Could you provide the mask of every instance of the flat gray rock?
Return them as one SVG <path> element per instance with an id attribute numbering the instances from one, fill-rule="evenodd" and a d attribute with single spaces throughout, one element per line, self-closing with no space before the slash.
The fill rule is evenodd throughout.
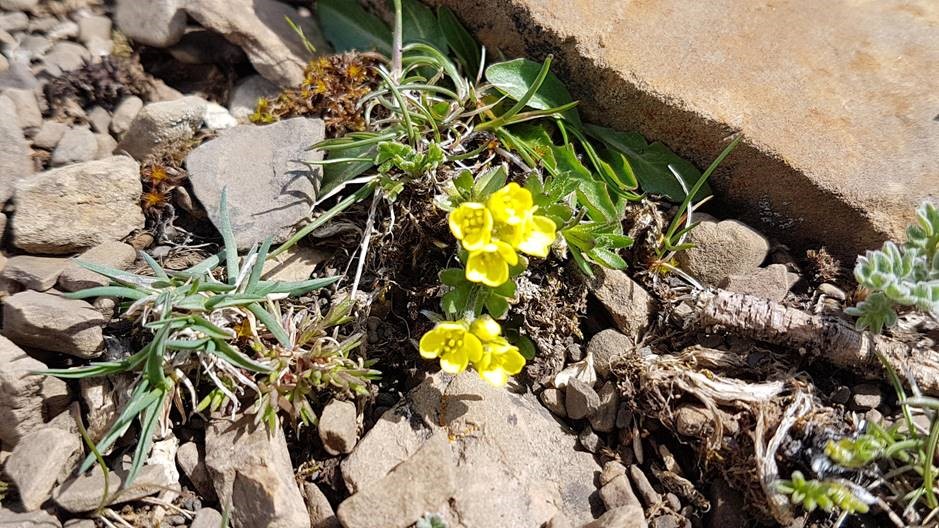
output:
<path id="1" fill-rule="evenodd" d="M 143 161 L 164 147 L 179 141 L 190 140 L 202 124 L 206 109 L 206 101 L 200 97 L 189 96 L 167 101 L 150 103 L 143 107 L 135 116 L 118 146 L 118 150 L 126 152 L 139 161 Z"/>
<path id="2" fill-rule="evenodd" d="M 119 240 L 134 230 L 144 226 L 144 219 L 139 203 L 142 187 L 137 163 L 127 156 L 114 156 L 102 160 L 90 161 L 50 170 L 17 182 L 15 189 L 16 211 L 12 219 L 13 245 L 30 253 L 53 254 L 71 253 L 93 247 L 107 241 Z"/>
<path id="3" fill-rule="evenodd" d="M 93 306 L 82 300 L 69 299 L 48 293 L 25 291 L 3 299 L 3 335 L 19 345 L 63 353 L 82 358 L 91 358 L 99 355 L 104 345 L 102 326 L 107 322 Z"/>
<path id="4" fill-rule="evenodd" d="M 0 440 L 7 449 L 14 447 L 24 435 L 44 424 L 46 417 L 50 417 L 50 396 L 67 393 L 65 382 L 57 378 L 36 375 L 32 372 L 45 370 L 47 366 L 29 355 L 6 337 L 0 336 Z"/>
<path id="5" fill-rule="evenodd" d="M 310 169 L 299 160 L 322 160 L 322 152 L 306 150 L 324 138 L 324 125 L 321 119 L 293 118 L 265 126 L 241 125 L 224 131 L 217 138 L 203 144 L 191 152 L 186 161 L 188 172 L 196 196 L 203 205 L 213 223 L 219 228 L 220 199 L 223 189 L 227 189 L 228 205 L 233 231 L 239 248 L 244 250 L 272 235 L 276 243 L 285 241 L 296 223 L 306 217 L 315 198 L 315 191 L 322 172 L 319 168 Z"/>
<path id="6" fill-rule="evenodd" d="M 19 125 L 17 109 L 13 101 L 6 96 L 0 96 L 0 203 L 5 202 L 12 196 L 14 184 L 20 179 L 33 174 L 33 164 L 30 158 L 29 146 Z"/>
<path id="7" fill-rule="evenodd" d="M 402 474 L 420 473 L 414 469 L 435 467 L 453 471 L 457 485 L 437 510 L 450 525 L 513 528 L 540 526 L 561 513 L 577 526 L 593 519 L 592 508 L 600 502 L 594 478 L 601 471 L 592 455 L 576 449 L 576 437 L 566 431 L 531 393 L 521 395 L 487 384 L 475 372 L 466 372 L 453 378 L 438 373 L 413 390 L 403 402 L 385 413 L 375 426 L 360 440 L 355 450 L 341 465 L 342 475 L 348 489 L 368 497 L 382 497 L 389 505 L 407 495 L 409 486 L 394 487 Z M 362 510 L 363 506 L 376 503 L 353 496 L 336 512 L 343 521 L 357 520 L 355 526 L 372 526 Z M 395 512 L 383 508 L 380 514 L 404 527 L 418 519 L 395 516 Z M 441 434 L 452 439 L 440 448 L 429 446 L 429 439 Z M 416 453 L 440 458 L 435 461 L 423 461 Z M 439 478 L 441 488 L 449 481 Z"/>

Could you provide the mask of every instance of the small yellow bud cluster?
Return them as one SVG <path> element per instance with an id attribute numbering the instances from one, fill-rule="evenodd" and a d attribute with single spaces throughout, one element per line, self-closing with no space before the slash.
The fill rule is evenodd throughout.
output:
<path id="1" fill-rule="evenodd" d="M 451 374 L 456 374 L 465 370 L 471 363 L 481 377 L 490 383 L 500 386 L 505 385 L 509 377 L 519 373 L 526 363 L 518 348 L 512 345 L 501 335 L 502 331 L 500 325 L 488 315 L 483 315 L 469 324 L 462 321 L 440 322 L 422 337 L 419 344 L 419 350 L 422 357 L 426 359 L 439 358 L 442 370 Z"/>
<path id="2" fill-rule="evenodd" d="M 518 264 L 517 251 L 533 256 L 546 257 L 556 237 L 556 227 L 553 221 L 546 217 L 534 214 L 536 210 L 530 191 L 513 182 L 496 191 L 487 199 L 485 204 L 476 202 L 465 202 L 449 214 L 449 224 L 451 231 L 469 253 L 466 265 L 466 280 L 497 288 L 509 279 L 509 267 Z"/>

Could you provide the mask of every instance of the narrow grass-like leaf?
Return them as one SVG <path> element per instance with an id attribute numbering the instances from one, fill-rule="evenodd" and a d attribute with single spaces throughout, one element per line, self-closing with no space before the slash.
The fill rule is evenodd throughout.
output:
<path id="1" fill-rule="evenodd" d="M 169 277 L 166 272 L 163 268 L 154 258 L 144 251 L 141 251 L 140 254 L 143 258 L 146 263 L 153 271 L 155 276 L 160 279 L 169 280 Z"/>
<path id="2" fill-rule="evenodd" d="M 239 272 L 239 264 L 238 260 L 237 247 L 231 225 L 227 200 L 227 187 L 222 190 L 219 209 L 219 229 L 223 239 L 227 276 L 229 284 L 233 284 L 237 279 Z"/>
<path id="3" fill-rule="evenodd" d="M 221 328 L 211 322 L 207 319 L 198 315 L 192 316 L 192 328 L 201 332 L 210 338 L 225 339 L 230 339 L 234 337 L 234 333 L 232 331 Z"/>
<path id="4" fill-rule="evenodd" d="M 150 294 L 130 287 L 114 286 L 104 286 L 102 287 L 96 287 L 88 288 L 74 292 L 62 294 L 62 296 L 71 299 L 83 299 L 95 297 L 115 297 L 138 300 L 148 297 Z"/>
<path id="5" fill-rule="evenodd" d="M 267 299 L 264 295 L 244 294 L 242 295 L 219 295 L 210 299 L 205 303 L 205 307 L 209 310 L 219 309 L 237 306 L 242 306 L 257 302 L 261 302 Z"/>
<path id="6" fill-rule="evenodd" d="M 274 282 L 263 282 L 259 283 L 257 291 L 262 291 L 266 294 L 288 294 L 292 296 L 302 295 L 311 291 L 328 286 L 336 282 L 342 278 L 341 276 L 334 276 L 325 278 L 311 279 L 304 281 L 300 281 L 282 282 L 278 281 Z"/>
<path id="7" fill-rule="evenodd" d="M 248 310 L 252 312 L 265 326 L 283 347 L 289 349 L 292 345 L 289 336 L 275 317 L 258 303 L 255 303 L 248 306 Z"/>
<path id="8" fill-rule="evenodd" d="M 149 287 L 155 280 L 154 278 L 137 275 L 111 267 L 84 261 L 75 260 L 76 264 L 84 268 L 99 274 L 112 280 L 119 283 L 131 286 L 138 286 Z"/>
<path id="9" fill-rule="evenodd" d="M 256 286 L 259 281 L 272 244 L 272 238 L 268 237 L 262 244 L 258 251 L 256 259 L 250 274 L 248 283 L 245 291 L 249 292 Z"/>
<path id="10" fill-rule="evenodd" d="M 211 256 L 191 267 L 179 272 L 171 272 L 171 274 L 180 274 L 184 276 L 201 276 L 219 265 L 222 261 L 224 251 Z"/>
<path id="11" fill-rule="evenodd" d="M 113 443 L 127 431 L 140 412 L 159 398 L 162 391 L 158 389 L 150 389 L 147 380 L 140 380 L 124 409 L 112 425 L 110 431 L 97 443 L 99 450 L 107 451 Z M 95 461 L 94 456 L 88 455 L 79 469 L 79 473 L 83 473 L 88 470 Z"/>
<path id="12" fill-rule="evenodd" d="M 239 350 L 223 340 L 214 340 L 214 347 L 208 350 L 213 354 L 233 365 L 253 372 L 264 373 L 270 372 L 270 367 L 261 363 L 257 362 L 243 354 Z"/>
<path id="13" fill-rule="evenodd" d="M 177 339 L 171 339 L 166 341 L 165 346 L 166 349 L 183 350 L 195 350 L 203 347 L 211 340 L 208 338 L 202 338 L 191 340 Z"/>
<path id="14" fill-rule="evenodd" d="M 162 391 L 159 397 L 150 405 L 145 408 L 140 416 L 140 422 L 141 426 L 140 435 L 132 459 L 132 464 L 123 486 L 126 490 L 136 478 L 149 452 L 159 415 L 163 405 L 165 395 Z"/>
<path id="15" fill-rule="evenodd" d="M 86 366 L 63 369 L 51 369 L 35 372 L 36 375 L 44 375 L 53 376 L 65 379 L 78 379 L 108 375 L 128 371 L 134 369 L 146 359 L 149 345 L 142 350 L 120 361 L 100 362 L 92 363 Z"/>

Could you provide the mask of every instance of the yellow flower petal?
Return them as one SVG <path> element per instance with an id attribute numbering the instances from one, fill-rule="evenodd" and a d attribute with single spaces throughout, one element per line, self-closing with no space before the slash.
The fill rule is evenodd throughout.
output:
<path id="1" fill-rule="evenodd" d="M 474 320 L 470 327 L 470 332 L 479 338 L 484 343 L 496 340 L 501 334 L 501 328 L 498 322 L 496 322 L 490 315 L 483 315 Z"/>
<path id="2" fill-rule="evenodd" d="M 496 245 L 498 253 L 508 265 L 513 266 L 517 265 L 518 261 L 518 257 L 513 248 L 508 244 L 504 242 L 498 241 L 494 243 Z"/>
<path id="3" fill-rule="evenodd" d="M 449 227 L 455 238 L 462 241 L 464 247 L 469 251 L 475 250 L 489 243 L 493 226 L 493 218 L 488 209 L 482 203 L 466 202 L 450 213 L 448 219 Z"/>
<path id="4" fill-rule="evenodd" d="M 481 371 L 480 375 L 484 380 L 493 385 L 501 387 L 506 385 L 508 378 L 507 373 L 501 369 L 491 370 Z"/>
<path id="5" fill-rule="evenodd" d="M 441 369 L 449 373 L 455 374 L 463 371 L 470 361 L 478 361 L 481 357 L 483 352 L 481 343 L 477 337 L 469 332 L 466 324 L 461 322 L 440 322 L 422 337 L 419 346 L 421 356 L 427 359 L 440 358 Z"/>
<path id="6" fill-rule="evenodd" d="M 527 254 L 543 258 L 547 256 L 551 246 L 554 242 L 556 238 L 556 226 L 552 220 L 543 216 L 534 215 L 526 221 L 522 230 L 521 241 L 515 247 Z"/>
<path id="7" fill-rule="evenodd" d="M 491 287 L 497 287 L 505 283 L 509 277 L 508 263 L 506 262 L 504 250 L 499 246 L 507 246 L 502 242 L 501 244 L 489 244 L 476 251 L 472 251 L 467 259 L 465 277 L 470 281 L 484 284 Z M 509 248 L 516 261 L 518 256 Z"/>
<path id="8" fill-rule="evenodd" d="M 533 199 L 530 191 L 520 186 L 516 182 L 512 182 L 492 194 L 487 201 L 487 205 L 493 216 L 496 221 L 506 223 L 512 225 L 520 224 L 533 212 Z"/>

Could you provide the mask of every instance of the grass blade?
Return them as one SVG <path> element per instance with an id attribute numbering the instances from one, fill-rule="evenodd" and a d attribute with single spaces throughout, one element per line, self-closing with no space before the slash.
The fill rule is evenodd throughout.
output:
<path id="1" fill-rule="evenodd" d="M 288 349 L 292 348 L 289 336 L 274 316 L 257 303 L 255 303 L 248 306 L 248 310 L 252 312 L 265 326 L 283 347 Z"/>
<path id="2" fill-rule="evenodd" d="M 219 211 L 219 228 L 223 241 L 228 282 L 233 285 L 239 274 L 239 267 L 237 249 L 231 225 L 227 201 L 227 187 L 222 189 Z"/>

